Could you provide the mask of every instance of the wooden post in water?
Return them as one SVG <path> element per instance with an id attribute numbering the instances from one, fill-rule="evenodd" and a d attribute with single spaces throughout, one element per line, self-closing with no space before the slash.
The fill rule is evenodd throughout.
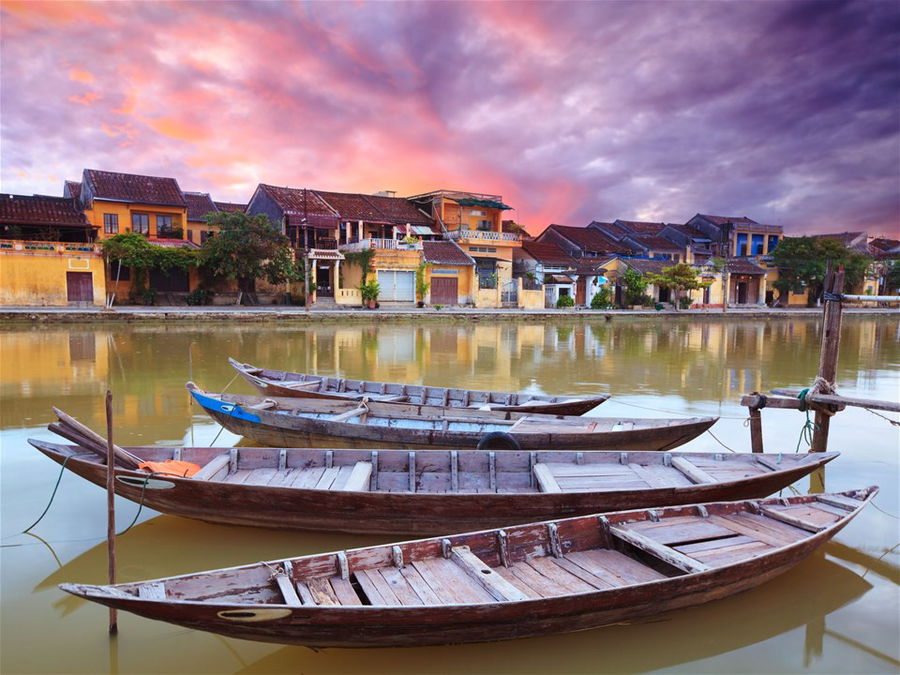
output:
<path id="1" fill-rule="evenodd" d="M 751 449 L 753 453 L 764 453 L 762 427 L 761 408 L 764 407 L 766 401 L 765 397 L 754 391 L 755 402 L 748 407 L 750 424 L 749 423 L 751 438 Z"/>
<path id="2" fill-rule="evenodd" d="M 822 341 L 818 374 L 818 378 L 832 385 L 835 379 L 839 352 L 842 312 L 841 294 L 843 290 L 844 278 L 844 271 L 842 267 L 834 271 L 829 263 L 824 285 L 824 312 Z M 831 415 L 817 408 L 815 415 L 815 425 L 810 452 L 826 452 Z"/>
<path id="3" fill-rule="evenodd" d="M 112 421 L 112 392 L 108 390 L 106 394 L 107 442 L 107 535 L 108 561 L 108 568 L 109 584 L 115 584 L 116 578 L 115 501 L 114 483 L 115 469 L 115 460 L 116 456 L 114 451 Z M 109 608 L 109 634 L 117 634 L 117 609 Z"/>

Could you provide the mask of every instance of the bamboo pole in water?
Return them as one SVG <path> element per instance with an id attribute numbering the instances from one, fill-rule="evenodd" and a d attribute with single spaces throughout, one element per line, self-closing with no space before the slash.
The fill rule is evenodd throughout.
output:
<path id="1" fill-rule="evenodd" d="M 833 387 L 835 378 L 839 352 L 842 312 L 841 294 L 843 290 L 844 278 L 844 271 L 842 267 L 836 271 L 829 269 L 824 285 L 825 301 L 822 343 L 817 381 L 824 381 Z M 825 452 L 827 447 L 830 419 L 833 413 L 817 408 L 815 415 L 815 424 L 810 452 Z"/>
<path id="2" fill-rule="evenodd" d="M 114 487 L 115 465 L 115 457 L 113 441 L 112 406 L 112 392 L 108 390 L 106 396 L 107 443 L 108 447 L 107 462 L 107 533 L 108 567 L 109 584 L 116 584 L 116 551 L 115 528 L 115 496 Z M 109 634 L 117 634 L 117 609 L 109 608 Z"/>

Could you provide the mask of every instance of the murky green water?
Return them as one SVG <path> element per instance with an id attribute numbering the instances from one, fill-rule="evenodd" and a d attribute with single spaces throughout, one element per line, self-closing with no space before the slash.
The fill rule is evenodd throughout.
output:
<path id="1" fill-rule="evenodd" d="M 191 407 L 183 385 L 190 377 L 209 390 L 251 391 L 233 378 L 225 356 L 263 365 L 358 378 L 501 390 L 539 390 L 550 393 L 609 392 L 615 397 L 593 413 L 636 416 L 721 415 L 713 430 L 684 447 L 696 451 L 750 450 L 739 395 L 758 389 L 807 386 L 814 377 L 818 359 L 818 320 L 681 320 L 656 323 L 409 325 L 295 327 L 210 325 L 58 326 L 0 328 L 0 468 L 2 472 L 2 620 L 0 670 L 4 673 L 281 673 L 462 672 L 573 673 L 646 671 L 703 672 L 898 672 L 899 574 L 898 569 L 900 431 L 864 410 L 848 409 L 832 421 L 830 447 L 845 454 L 827 467 L 826 488 L 833 491 L 880 483 L 880 496 L 820 554 L 771 584 L 726 600 L 637 622 L 574 634 L 486 645 L 398 650 L 312 650 L 230 640 L 120 613 L 118 639 L 110 641 L 106 633 L 107 610 L 61 593 L 55 586 L 62 581 L 105 582 L 105 494 L 72 474 L 64 475 L 49 513 L 30 536 L 20 534 L 45 508 L 60 469 L 25 443 L 27 437 L 55 439 L 46 429 L 54 404 L 98 430 L 104 429 L 103 396 L 108 387 L 115 393 L 116 441 L 121 445 L 163 444 L 230 445 L 237 440 Z M 255 561 L 384 542 L 392 539 L 276 532 L 210 525 L 143 511 L 136 526 L 119 540 L 119 580 L 151 578 Z M 885 399 L 900 399 L 900 322 L 897 317 L 847 318 L 845 323 L 837 385 L 843 394 Z M 766 451 L 795 452 L 804 416 L 794 411 L 763 411 Z M 132 521 L 137 505 L 118 501 L 119 530 Z"/>

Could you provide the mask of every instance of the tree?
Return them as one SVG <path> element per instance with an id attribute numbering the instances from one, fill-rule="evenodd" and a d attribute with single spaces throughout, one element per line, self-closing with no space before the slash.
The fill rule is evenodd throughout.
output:
<path id="1" fill-rule="evenodd" d="M 884 291 L 888 294 L 895 290 L 900 290 L 900 260 L 887 261 L 884 279 Z"/>
<path id="2" fill-rule="evenodd" d="M 198 264 L 197 252 L 184 248 L 168 248 L 151 244 L 142 234 L 132 232 L 115 235 L 103 242 L 103 252 L 108 262 L 117 262 L 119 272 L 122 266 L 130 268 L 132 272 L 131 295 L 134 300 L 148 293 L 148 274 L 151 269 L 158 269 L 166 272 L 171 269 L 185 270 Z M 117 281 L 119 276 L 118 270 L 115 276 Z"/>
<path id="3" fill-rule="evenodd" d="M 201 247 L 200 256 L 201 265 L 214 275 L 238 281 L 238 288 L 244 292 L 254 292 L 256 279 L 265 278 L 271 285 L 299 279 L 298 268 L 294 261 L 289 239 L 276 228 L 265 215 L 251 216 L 242 212 L 218 213 L 207 215 L 207 223 L 219 228 L 215 236 L 207 239 Z"/>
<path id="4" fill-rule="evenodd" d="M 627 306 L 644 304 L 646 291 L 649 284 L 642 274 L 633 269 L 629 268 L 624 273 L 622 277 L 625 287 L 625 295 L 624 304 Z"/>
<path id="5" fill-rule="evenodd" d="M 845 274 L 844 292 L 851 291 L 863 280 L 871 262 L 871 258 L 846 247 L 841 241 L 824 237 L 785 237 L 772 252 L 772 261 L 779 271 L 779 278 L 773 284 L 782 297 L 788 292 L 802 293 L 804 288 L 808 289 L 808 302 L 811 306 L 816 303 L 821 295 L 823 283 L 828 262 L 832 263 L 835 269 L 839 266 L 843 266 Z"/>
<path id="6" fill-rule="evenodd" d="M 695 269 L 686 263 L 679 263 L 662 269 L 660 274 L 648 274 L 647 279 L 649 283 L 674 290 L 673 305 L 677 312 L 678 306 L 678 292 L 694 290 L 710 286 L 712 281 L 701 281 L 698 277 Z"/>

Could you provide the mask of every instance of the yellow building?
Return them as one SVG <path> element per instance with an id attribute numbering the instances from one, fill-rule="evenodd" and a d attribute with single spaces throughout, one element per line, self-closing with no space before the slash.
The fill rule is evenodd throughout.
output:
<path id="1" fill-rule="evenodd" d="M 521 246 L 520 233 L 503 231 L 503 212 L 511 208 L 503 203 L 501 196 L 448 190 L 437 190 L 409 197 L 409 201 L 434 218 L 436 227 L 449 239 L 456 242 L 464 252 L 475 261 L 476 284 L 474 302 L 477 307 L 499 307 L 503 302 L 504 294 L 511 296 L 517 283 L 512 280 L 513 251 Z"/>
<path id="2" fill-rule="evenodd" d="M 93 230 L 73 198 L 1 194 L 0 199 L 0 305 L 75 306 L 102 306 L 105 302 L 105 276 L 103 260 L 99 246 L 93 244 Z"/>

